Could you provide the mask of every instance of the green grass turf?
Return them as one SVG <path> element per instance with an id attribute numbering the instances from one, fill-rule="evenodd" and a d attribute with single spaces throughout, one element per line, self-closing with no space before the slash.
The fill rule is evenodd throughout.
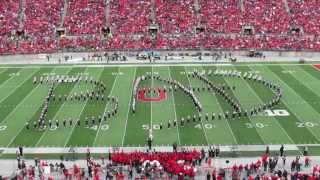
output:
<path id="1" fill-rule="evenodd" d="M 53 147 L 76 146 L 145 146 L 149 131 L 145 129 L 153 127 L 154 145 L 170 145 L 174 143 L 181 145 L 203 145 L 220 144 L 224 145 L 239 144 L 320 144 L 320 72 L 310 65 L 286 64 L 273 65 L 239 64 L 231 66 L 165 66 L 127 67 L 123 66 L 115 67 L 102 67 L 52 66 L 19 66 L 12 68 L 1 66 L 0 71 L 0 147 L 16 147 L 20 145 L 31 147 L 42 147 L 49 146 Z M 280 85 L 283 90 L 284 95 L 279 104 L 272 109 L 283 109 L 291 114 L 287 116 L 281 116 L 269 117 L 264 114 L 252 117 L 243 117 L 235 120 L 231 119 L 211 120 L 211 114 L 233 110 L 220 95 L 208 91 L 194 92 L 203 106 L 202 118 L 208 112 L 209 120 L 202 119 L 201 121 L 191 122 L 182 126 L 178 123 L 176 127 L 167 128 L 168 121 L 178 120 L 189 115 L 198 114 L 191 100 L 180 90 L 168 92 L 165 100 L 160 102 L 137 102 L 137 110 L 135 114 L 131 111 L 132 91 L 133 82 L 136 77 L 146 74 L 157 74 L 166 79 L 174 79 L 186 86 L 201 87 L 206 85 L 202 82 L 185 74 L 194 70 L 236 70 L 244 72 L 253 71 L 261 75 L 266 79 Z M 49 87 L 45 85 L 32 85 L 33 76 L 38 76 L 49 73 L 75 75 L 81 73 L 85 73 L 104 82 L 108 86 L 104 96 L 116 96 L 119 100 L 119 113 L 107 121 L 89 128 L 84 125 L 61 128 L 54 130 L 28 130 L 24 127 L 26 122 L 32 123 L 38 119 L 44 97 L 47 95 Z M 225 84 L 231 86 L 236 86 L 236 90 L 226 90 L 230 95 L 240 103 L 242 109 L 248 109 L 254 105 L 260 104 L 270 99 L 273 93 L 262 85 L 251 81 L 229 77 L 209 76 L 209 80 L 217 84 Z M 56 119 L 61 120 L 69 118 L 80 118 L 83 123 L 84 117 L 99 116 L 113 107 L 112 103 L 88 100 L 80 103 L 66 101 L 50 103 L 47 119 Z M 55 89 L 55 94 L 69 94 L 86 90 L 92 88 L 88 84 L 58 85 Z M 155 80 L 142 81 L 141 87 L 158 87 L 169 86 L 165 83 Z M 163 124 L 163 130 L 158 130 L 159 124 Z"/>

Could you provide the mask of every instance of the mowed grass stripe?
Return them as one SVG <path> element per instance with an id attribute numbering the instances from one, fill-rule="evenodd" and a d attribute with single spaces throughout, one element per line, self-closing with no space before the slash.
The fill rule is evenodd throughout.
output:
<path id="1" fill-rule="evenodd" d="M 60 121 L 59 122 L 60 127 L 61 127 L 62 121 L 61 119 L 57 119 L 58 113 L 63 110 L 61 110 L 63 106 L 66 102 L 64 101 L 60 101 L 56 99 L 56 101 L 52 101 L 51 104 L 52 107 L 51 110 L 48 110 L 47 119 L 47 121 L 50 120 L 55 123 L 56 120 Z M 73 89 L 75 89 L 76 84 L 67 84 L 69 85 L 64 84 L 57 87 L 56 86 L 55 92 L 55 96 L 64 95 L 70 96 L 71 93 Z M 74 68 L 69 72 L 66 74 L 71 75 L 75 75 L 85 73 L 83 72 L 87 69 L 85 68 Z M 52 131 L 48 129 L 47 129 L 42 133 L 41 132 L 40 137 L 37 138 L 35 146 L 38 146 L 42 139 L 48 131 Z"/>
<path id="2" fill-rule="evenodd" d="M 197 122 L 193 122 L 192 119 L 189 124 L 186 124 L 186 122 L 184 127 L 179 128 L 181 145 L 206 145 L 207 143 L 206 139 L 202 130 L 203 129 L 195 129 L 195 126 L 199 123 L 197 118 Z M 173 92 L 175 101 L 175 107 L 177 115 L 177 121 L 180 122 L 181 118 L 186 118 L 189 114 L 192 118 L 195 114 L 198 118 L 198 114 L 199 114 L 190 97 L 189 97 L 184 93 L 180 90 L 178 90 Z M 189 87 L 189 81 L 188 81 L 184 67 L 178 66 L 171 66 L 170 69 L 171 76 L 173 80 L 176 80 L 185 86 Z M 171 128 L 176 128 L 172 126 L 173 122 L 171 120 Z"/>
<path id="3" fill-rule="evenodd" d="M 291 104 L 287 107 L 291 109 L 291 114 L 295 116 L 300 122 L 306 122 L 319 123 L 315 116 L 320 116 L 315 111 L 319 112 L 318 107 L 312 108 L 314 104 L 309 104 L 313 101 L 320 101 L 319 99 L 320 97 L 298 81 L 298 80 L 288 73 L 283 73 L 284 69 L 280 66 L 276 67 L 271 67 L 271 66 L 267 68 L 275 75 L 276 75 L 277 79 L 285 84 L 284 88 L 285 88 L 287 95 L 283 98 L 283 102 L 290 104 L 287 102 L 294 102 L 292 101 L 301 102 L 307 102 L 304 104 Z M 319 125 L 314 127 L 304 128 L 305 130 L 309 130 L 315 138 L 313 139 L 308 139 L 308 143 L 315 143 L 320 141 Z M 303 128 L 298 128 L 301 132 Z M 297 128 L 299 126 L 297 122 L 296 124 Z"/>
<path id="4" fill-rule="evenodd" d="M 98 118 L 99 114 L 102 118 L 104 111 L 106 105 L 107 107 L 108 103 L 106 100 L 108 96 L 111 91 L 111 89 L 115 80 L 115 76 L 111 75 L 114 74 L 112 73 L 117 71 L 117 68 L 104 68 L 99 80 L 100 81 L 104 82 L 107 86 L 107 88 L 104 95 L 105 99 L 105 101 L 98 100 L 98 102 L 95 98 L 92 100 L 88 100 L 84 109 L 80 116 L 80 119 L 84 120 L 87 116 L 91 119 L 92 116 L 94 116 L 97 124 L 98 124 Z M 85 125 L 83 120 L 81 126 L 76 126 L 67 144 L 68 147 L 77 146 L 92 146 L 94 140 L 97 132 L 101 125 L 97 125 L 97 129 L 93 128 L 87 128 Z M 81 137 L 86 137 L 84 138 L 79 138 Z"/>
<path id="5" fill-rule="evenodd" d="M 75 119 L 80 118 L 80 119 L 83 118 L 85 119 L 85 115 L 84 117 L 82 116 L 87 107 L 89 108 L 90 107 L 97 105 L 98 105 L 102 106 L 106 104 L 104 102 L 96 101 L 96 98 L 86 100 L 81 110 L 78 114 Z M 67 145 L 70 141 L 70 139 L 75 129 L 79 126 L 75 123 L 74 122 L 70 128 L 70 126 L 69 124 L 70 129 L 66 138 L 65 143 L 63 146 L 64 147 L 72 147 Z M 98 125 L 96 125 L 98 120 L 97 117 L 99 112 L 95 111 L 94 113 L 96 114 L 92 115 L 92 113 L 90 117 L 87 118 L 92 118 L 93 115 L 95 119 L 95 123 L 93 125 L 91 121 L 90 129 L 91 128 L 95 130 L 98 128 Z M 103 68 L 95 68 L 97 72 L 97 74 L 93 75 L 94 79 L 93 77 L 94 80 L 99 80 L 101 77 L 104 70 Z M 85 85 L 88 87 L 85 89 L 97 89 L 97 87 L 93 85 Z M 94 111 L 97 108 L 93 108 Z M 96 73 L 95 70 L 94 72 Z M 82 87 L 81 90 L 83 89 Z"/>
<path id="6" fill-rule="evenodd" d="M 7 68 L 9 69 L 4 69 L 0 74 L 0 86 L 2 86 L 2 84 L 6 82 L 6 81 L 12 77 L 9 75 L 17 72 L 21 69 L 15 68 Z"/>
<path id="7" fill-rule="evenodd" d="M 175 114 L 174 119 L 177 119 L 177 114 L 175 104 L 175 100 L 173 91 L 170 92 L 170 97 L 172 97 L 172 104 L 171 104 L 174 110 L 174 116 Z M 177 145 L 181 145 L 180 134 L 179 125 L 177 125 L 176 129 L 177 131 L 178 141 Z M 167 78 L 172 79 L 171 74 L 170 68 L 168 65 L 167 68 L 169 76 L 169 77 Z M 168 89 L 168 84 L 167 87 Z"/>
<path id="8" fill-rule="evenodd" d="M 150 124 L 151 112 L 151 106 L 150 102 L 144 102 L 136 101 L 136 112 L 134 113 L 130 110 L 129 116 L 128 118 L 126 134 L 124 144 L 124 146 L 131 146 L 146 145 L 146 143 L 148 136 L 148 131 L 147 131 L 143 129 L 143 125 L 148 125 Z M 138 67 L 136 73 L 136 77 L 140 76 L 152 71 L 151 67 Z M 144 87 L 147 88 L 151 87 L 151 82 L 150 80 L 146 80 L 141 82 L 139 87 L 142 88 Z"/>
<path id="9" fill-rule="evenodd" d="M 154 128 L 153 127 L 154 144 L 161 145 L 171 145 L 174 143 L 179 144 L 177 128 L 167 128 L 167 124 L 169 120 L 174 120 L 176 115 L 175 112 L 175 108 L 173 100 L 173 96 L 172 92 L 166 92 L 167 96 L 165 100 L 164 101 L 156 102 L 152 102 L 152 122 L 153 126 L 161 125 L 160 124 L 161 122 L 163 126 L 163 130 L 158 130 Z M 161 78 L 170 79 L 170 76 L 168 67 L 153 67 L 153 73 L 156 74 L 160 75 Z M 168 84 L 166 84 L 157 80 L 153 80 L 153 88 L 163 88 L 164 86 L 168 87 Z"/>
<path id="10" fill-rule="evenodd" d="M 312 99 L 308 99 L 307 101 L 301 101 L 300 104 L 304 108 L 308 108 L 308 112 L 304 118 L 309 122 L 308 120 L 313 119 L 315 124 L 317 124 L 315 128 L 320 128 L 319 124 L 320 122 L 319 120 L 320 116 L 320 109 L 318 108 L 320 105 L 320 88 L 319 79 L 318 79 L 320 76 L 313 76 L 313 75 L 309 73 L 299 66 L 292 66 L 292 68 L 284 67 L 282 68 L 293 71 L 292 76 L 296 79 L 309 90 L 309 91 L 314 93 L 316 95 L 313 95 Z M 310 71 L 317 71 L 316 69 L 310 69 Z M 299 105 L 295 102 L 293 102 L 294 105 Z M 319 72 L 318 70 L 318 75 L 320 75 L 320 71 Z M 305 111 L 302 108 L 301 111 Z"/>
<path id="11" fill-rule="evenodd" d="M 108 129 L 101 130 L 97 133 L 93 146 L 124 146 L 125 137 L 126 129 L 127 122 L 134 120 L 132 119 L 128 119 L 131 108 L 130 104 L 131 100 L 133 82 L 135 78 L 136 71 L 136 67 L 120 67 L 117 73 L 119 73 L 115 80 L 113 89 L 110 95 L 118 98 L 119 102 L 118 112 L 116 116 L 111 118 L 107 120 Z"/>
<path id="12" fill-rule="evenodd" d="M 37 68 L 32 68 L 28 69 L 19 69 L 21 70 L 14 73 L 7 74 L 10 78 L 7 79 L 0 87 L 0 103 L 2 103 L 4 101 L 14 93 L 15 93 L 16 89 L 20 88 L 25 84 L 28 79 L 29 81 L 30 76 L 40 70 Z M 5 105 L 11 105 L 7 101 Z M 1 104 L 2 107 L 5 104 Z"/>
<path id="13" fill-rule="evenodd" d="M 253 122 L 252 126 L 255 126 L 267 144 L 290 144 L 295 143 L 293 139 L 288 134 L 285 130 L 286 127 L 281 126 L 281 125 L 275 117 L 268 117 L 264 112 L 259 115 L 251 117 L 251 121 Z M 269 89 L 262 84 L 249 80 L 242 79 L 238 79 L 238 82 L 232 82 L 237 85 L 238 88 L 236 92 L 238 98 L 242 100 L 248 99 L 252 99 L 256 103 L 250 104 L 245 108 L 250 109 L 255 106 L 266 103 L 270 101 L 275 94 Z M 255 69 L 251 69 L 245 66 L 236 66 L 237 70 L 242 72 L 242 73 L 251 71 L 255 71 Z M 285 107 L 279 108 L 281 109 Z"/>
<path id="14" fill-rule="evenodd" d="M 109 129 L 109 125 L 107 121 L 102 121 L 104 122 L 99 123 L 99 127 L 96 133 L 95 134 L 94 138 L 91 144 L 93 145 L 91 146 L 95 146 L 98 135 L 101 130 L 105 131 Z M 110 82 L 109 83 L 111 87 L 110 86 L 110 91 L 108 95 L 111 97 L 111 95 L 114 91 L 114 90 L 116 83 L 117 80 L 119 76 L 119 74 L 123 74 L 119 72 L 119 69 L 121 68 L 118 67 L 115 72 L 111 73 L 112 76 L 116 76 L 115 77 L 113 80 L 113 82 Z M 109 101 L 109 102 L 106 103 L 103 110 L 102 109 L 102 114 L 105 115 L 114 107 L 115 103 L 113 103 Z M 119 114 L 117 113 L 115 116 L 116 116 Z M 116 98 L 119 100 L 117 96 Z M 111 119 L 110 117 L 109 121 Z M 119 108 L 118 111 L 119 113 Z M 103 146 L 105 145 L 100 145 Z M 112 85 L 110 84 L 112 83 Z"/>
<path id="15" fill-rule="evenodd" d="M 81 101 L 83 102 L 75 101 L 69 101 L 69 100 L 64 102 L 59 110 L 56 114 L 55 118 L 53 119 L 57 119 L 60 121 L 60 128 L 54 131 L 47 130 L 43 135 L 37 144 L 37 146 L 45 146 L 64 147 L 66 144 L 70 135 L 72 132 L 74 126 L 76 126 L 75 119 L 81 118 L 80 117 L 80 115 L 84 109 L 85 106 L 88 101 Z M 84 92 L 93 88 L 93 85 L 90 83 L 85 83 L 81 83 L 75 84 L 69 95 L 75 93 L 79 94 L 81 91 Z M 102 71 L 102 68 L 86 68 L 86 70 L 82 73 L 87 74 L 95 79 L 99 78 Z M 63 120 L 68 120 L 70 117 L 73 121 L 71 128 L 69 124 L 64 128 L 61 124 L 62 124 Z M 68 85 L 72 87 L 73 84 Z"/>
<path id="16" fill-rule="evenodd" d="M 302 69 L 309 74 L 315 78 L 319 80 L 320 80 L 320 71 L 314 68 L 313 65 L 302 65 L 298 67 L 301 69 Z"/>
<path id="17" fill-rule="evenodd" d="M 1 70 L 0 68 L 0 74 L 1 74 L 9 69 L 5 68 L 2 68 Z"/>
<path id="18" fill-rule="evenodd" d="M 201 127 L 200 129 L 203 131 L 207 146 L 208 145 L 210 144 L 210 143 L 207 136 L 206 131 L 205 124 L 204 126 L 203 119 L 205 117 L 201 116 L 202 118 L 200 120 L 199 124 Z M 188 86 L 191 87 L 193 86 L 190 81 L 190 80 L 189 76 L 186 76 L 188 81 Z M 184 65 L 184 69 L 187 74 L 187 72 L 186 67 Z M 200 97 L 197 97 L 199 101 L 200 101 L 199 98 Z"/>
<path id="19" fill-rule="evenodd" d="M 33 86 L 31 85 L 33 80 L 33 76 L 32 75 L 37 72 L 39 72 L 39 70 L 35 72 L 34 71 L 30 72 L 30 76 L 29 73 L 27 76 L 25 73 L 24 77 L 26 77 L 26 78 L 20 86 L 18 86 L 10 91 L 5 93 L 10 94 L 7 98 L 3 100 L 0 104 L 1 109 L 0 114 L 0 122 L 4 119 L 5 119 L 21 100 L 22 99 L 33 89 Z M 40 75 L 38 74 L 37 74 L 35 75 Z"/>
<path id="20" fill-rule="evenodd" d="M 222 145 L 233 144 L 237 144 L 236 139 L 234 136 L 232 131 L 228 123 L 229 122 L 214 120 L 212 122 L 212 113 L 213 113 L 217 114 L 222 112 L 221 106 L 220 106 L 218 101 L 213 91 L 209 91 L 206 89 L 205 91 L 201 90 L 200 92 L 196 91 L 195 90 L 195 94 L 199 99 L 203 107 L 202 117 L 203 117 L 201 126 L 204 131 L 206 131 L 207 137 L 210 145 L 211 144 L 218 144 Z M 195 87 L 207 87 L 207 85 L 202 81 L 197 78 L 189 78 L 192 86 Z M 189 66 L 191 67 L 186 67 L 187 72 L 192 72 L 195 68 L 201 71 L 204 69 L 201 67 L 197 67 Z M 205 116 L 207 112 L 209 116 L 209 117 L 208 121 L 205 120 Z"/>
<path id="21" fill-rule="evenodd" d="M 284 70 L 284 72 L 287 72 L 292 75 L 295 79 L 299 81 L 300 84 L 307 88 L 311 96 L 306 96 L 307 103 L 309 103 L 314 109 L 318 109 L 320 102 L 320 90 L 319 79 L 316 77 L 307 72 L 299 66 L 292 66 L 290 67 L 286 66 L 282 66 Z M 320 76 L 320 71 L 318 71 L 318 72 Z M 308 98 L 313 97 L 310 99 Z"/>
<path id="22" fill-rule="evenodd" d="M 285 81 L 283 81 L 267 67 L 266 67 L 260 66 L 262 67 L 254 67 L 254 69 L 260 71 L 261 75 L 267 79 L 272 81 L 275 83 L 280 84 L 281 87 L 283 91 L 283 96 L 281 102 L 276 106 L 272 109 L 283 109 L 287 111 L 290 115 L 291 116 L 286 116 L 276 117 L 278 121 L 287 132 L 289 136 L 293 139 L 295 143 L 300 144 L 306 144 L 318 143 L 318 140 L 319 141 L 311 131 L 307 128 L 300 128 L 299 129 L 298 124 L 304 121 L 304 120 L 299 117 L 298 118 L 296 111 L 299 109 L 293 109 L 293 107 L 295 107 L 288 103 L 295 99 L 297 97 L 298 97 L 292 89 L 287 85 Z"/>
<path id="23" fill-rule="evenodd" d="M 36 144 L 39 140 L 45 131 L 41 130 L 36 130 L 32 128 L 28 130 L 27 130 L 25 126 L 23 129 L 17 136 L 11 144 L 10 146 L 14 147 L 21 146 L 27 146 L 31 147 L 36 146 Z M 49 104 L 49 109 L 47 115 L 46 122 L 51 119 L 52 120 L 60 108 L 64 101 L 60 101 L 56 100 L 58 101 L 50 101 Z M 54 74 L 63 75 L 76 75 L 81 70 L 78 68 L 56 68 L 53 72 Z M 65 86 L 59 85 L 53 90 L 56 95 L 60 94 L 69 93 L 73 87 L 74 86 Z M 33 126 L 33 123 L 38 121 L 42 109 L 41 105 L 37 111 L 29 121 L 30 126 Z M 49 86 L 46 84 L 44 84 L 40 86 L 47 88 L 47 92 L 49 90 Z M 42 103 L 44 100 L 44 98 L 47 94 L 45 96 L 41 97 Z M 27 134 L 28 136 L 25 135 Z"/>
<path id="24" fill-rule="evenodd" d="M 240 144 L 263 144 L 264 142 L 260 135 L 257 131 L 256 128 L 247 128 L 247 123 L 251 123 L 250 119 L 247 117 L 242 116 L 241 118 L 236 118 L 233 120 L 230 118 L 226 119 L 222 119 L 222 121 L 229 121 L 226 123 L 229 123 L 234 135 L 237 139 L 237 143 Z M 233 112 L 233 108 L 227 103 L 223 97 L 217 94 L 216 93 L 216 97 L 220 105 L 224 112 L 228 111 L 228 113 Z M 210 76 L 209 79 L 213 82 L 220 85 L 227 84 L 223 77 L 219 76 Z M 239 102 L 241 107 L 243 107 L 243 106 L 234 93 L 230 90 L 226 90 L 227 93 L 233 98 Z M 210 70 L 214 71 L 217 69 L 222 70 L 222 67 L 213 68 L 207 67 L 203 67 L 206 71 Z"/>
<path id="25" fill-rule="evenodd" d="M 29 120 L 41 105 L 42 103 L 42 99 L 41 97 L 45 95 L 47 92 L 47 88 L 45 87 L 38 86 L 35 88 L 33 88 L 32 80 L 29 80 L 27 84 L 25 84 L 24 88 L 29 89 L 29 90 L 28 94 L 26 94 L 19 100 L 21 100 L 11 112 L 6 117 L 0 124 L 2 126 L 7 126 L 6 130 L 0 132 L 1 136 L 0 137 L 0 146 L 8 146 L 14 139 L 22 129 L 27 121 Z M 34 74 L 34 71 L 29 71 L 30 74 L 38 76 L 44 73 L 48 73 L 48 72 L 52 71 L 52 68 L 44 68 L 40 70 L 38 68 L 36 74 Z M 30 104 L 34 105 L 35 108 L 26 108 L 26 105 L 30 105 Z M 26 75 L 27 78 L 31 75 Z"/>

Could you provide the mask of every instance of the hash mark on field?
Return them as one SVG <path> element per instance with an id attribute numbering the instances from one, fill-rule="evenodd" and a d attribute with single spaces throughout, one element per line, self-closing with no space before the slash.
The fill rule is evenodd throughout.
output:
<path id="1" fill-rule="evenodd" d="M 258 131 L 256 127 L 253 127 L 257 134 L 263 142 L 261 143 L 265 143 L 265 140 Z M 238 96 L 237 98 L 236 94 L 233 93 L 235 92 L 232 92 L 233 96 L 235 99 L 236 100 L 239 102 L 240 102 Z M 252 119 L 250 118 L 252 117 L 249 117 L 247 118 L 250 123 L 253 124 L 254 124 Z M 225 83 L 230 85 L 230 82 L 226 79 L 224 79 Z M 241 102 L 240 104 L 241 108 L 243 105 Z M 245 85 L 249 86 L 248 84 Z M 234 67 L 231 68 L 234 69 Z M 246 83 L 248 82 L 243 82 Z"/>
<path id="2" fill-rule="evenodd" d="M 33 75 L 39 71 L 34 71 L 36 72 L 30 73 L 32 75 L 27 76 L 27 78 L 25 79 L 19 84 L 15 86 L 6 85 L 4 84 L 10 80 L 10 79 L 15 77 L 16 76 L 12 76 L 8 79 L 2 84 L 1 85 L 0 87 L 4 86 L 9 87 L 15 87 L 15 88 L 10 90 L 10 93 L 6 94 L 8 95 L 4 97 L 0 100 L 0 104 L 1 103 L 11 95 L 16 92 L 16 90 L 20 87 Z"/>
<path id="3" fill-rule="evenodd" d="M 134 99 L 132 92 L 131 93 L 131 94 L 129 102 L 127 115 L 126 119 L 124 132 L 121 145 L 123 146 L 124 144 L 127 127 L 127 124 L 129 116 L 130 108 L 132 106 L 130 106 L 132 99 L 133 97 Z M 131 88 L 132 87 L 133 87 L 135 81 L 136 75 L 136 73 L 137 67 L 135 67 L 133 78 L 134 76 L 134 78 L 132 82 Z"/>
<path id="4" fill-rule="evenodd" d="M 294 143 L 294 141 L 289 135 L 287 132 L 274 117 L 270 117 L 274 119 L 278 126 L 286 135 L 291 142 Z M 246 86 L 250 89 L 251 89 L 251 90 L 256 97 L 259 101 L 261 104 L 262 100 L 258 95 L 257 95 L 255 90 L 251 88 L 251 86 L 247 83 L 249 82 L 245 81 Z M 253 70 L 252 67 L 248 66 L 249 69 Z M 267 126 L 269 126 L 268 124 Z"/>
<path id="5" fill-rule="evenodd" d="M 70 137 L 71 139 L 75 126 L 76 128 L 76 124 L 75 122 L 71 130 L 71 133 L 69 133 L 67 140 L 64 145 L 64 147 L 66 147 L 70 140 Z M 84 104 L 80 113 L 79 114 L 78 118 L 80 118 L 83 112 L 83 111 L 85 108 L 89 100 L 87 99 L 85 104 Z M 103 72 L 103 71 L 102 69 L 99 75 L 99 78 L 97 79 L 100 79 Z M 99 130 L 101 128 L 98 128 L 98 132 Z"/>
<path id="6" fill-rule="evenodd" d="M 33 92 L 41 86 L 39 85 L 38 85 L 22 100 L 16 107 L 16 108 L 14 108 L 7 117 L 8 117 L 12 114 L 11 113 L 15 113 L 17 108 L 20 107 L 23 102 L 27 100 L 26 99 L 30 96 L 31 96 L 32 93 L 35 93 Z M 8 147 L 10 146 L 17 137 L 22 131 L 24 129 L 24 125 L 22 128 L 20 128 L 16 134 L 10 141 L 7 146 Z M 1 126 L 2 124 L 2 123 L 6 122 L 4 121 L 1 123 L 0 124 Z M 52 69 L 53 72 L 56 68 L 53 68 L 55 69 Z"/>
<path id="7" fill-rule="evenodd" d="M 237 138 L 236 137 L 230 125 L 228 120 L 225 122 L 227 122 L 227 126 L 230 132 L 235 143 L 238 144 Z M 216 93 L 213 93 L 213 94 L 215 97 L 216 101 L 218 105 L 218 107 L 221 113 L 223 111 L 222 107 L 219 101 L 216 96 L 217 96 Z"/>
<path id="8" fill-rule="evenodd" d="M 175 105 L 175 99 L 173 91 L 171 91 L 173 106 L 175 115 L 175 119 L 177 119 L 176 106 L 175 108 L 176 103 Z M 178 125 L 179 126 L 178 124 L 177 126 L 177 130 L 178 142 L 180 146 L 181 144 L 180 137 L 180 133 Z M 170 68 L 168 66 L 168 70 L 170 79 L 172 79 L 171 72 Z"/>
<path id="9" fill-rule="evenodd" d="M 208 146 L 210 144 L 206 133 L 206 130 L 205 130 L 202 118 L 201 119 L 201 124 L 203 128 L 202 127 L 204 134 L 207 144 Z M 190 81 L 189 76 L 187 76 L 189 87 L 191 87 L 192 86 Z M 186 67 L 184 65 L 184 69 L 187 73 Z"/>
<path id="10" fill-rule="evenodd" d="M 60 110 L 61 112 L 64 106 L 67 102 L 68 101 L 66 101 L 62 103 L 59 109 L 56 113 L 52 119 L 56 119 L 56 118 L 60 112 Z M 49 133 L 49 130 L 45 130 L 45 132 L 43 132 L 41 136 L 35 146 L 36 147 L 40 146 L 39 145 L 39 144 L 45 136 L 45 133 L 46 135 L 48 131 Z M 72 92 L 73 94 L 73 92 L 77 86 L 74 86 L 70 92 L 68 94 L 68 98 Z"/>
<path id="11" fill-rule="evenodd" d="M 276 74 L 273 72 L 269 72 L 273 74 L 274 74 L 274 75 L 279 82 L 283 82 L 281 83 L 293 92 L 291 93 L 294 93 L 298 98 L 299 96 L 302 100 L 303 101 L 307 103 L 302 97 L 300 97 L 300 95 L 296 92 L 286 83 Z M 299 117 L 299 114 L 294 111 L 292 111 L 292 112 L 296 117 L 299 122 L 303 122 L 305 121 L 301 121 L 301 117 Z M 307 128 L 310 133 L 320 142 L 320 140 L 313 131 L 309 128 Z M 283 99 L 280 101 L 289 109 L 291 109 L 287 102 Z M 268 67 L 263 66 L 265 67 L 261 67 L 265 69 Z M 314 109 L 313 108 L 312 105 L 310 108 Z M 272 71 L 270 70 L 268 69 L 268 71 Z M 303 117 L 302 119 L 304 119 Z"/>
<path id="12" fill-rule="evenodd" d="M 33 92 L 39 88 L 39 86 L 37 86 L 37 87 L 33 89 L 33 91 L 28 94 L 16 107 L 8 116 L 9 117 L 11 113 L 14 113 L 21 103 L 23 103 Z M 16 134 L 10 141 L 7 146 L 8 147 L 11 145 L 16 138 L 21 132 L 23 130 L 24 126 L 16 133 Z M 7 121 L 2 121 L 4 122 L 0 123 L 1 125 L 5 122 Z"/>
<path id="13" fill-rule="evenodd" d="M 152 120 L 153 115 L 152 111 L 153 113 L 152 108 L 152 100 L 150 103 L 150 111 L 151 109 L 150 116 L 150 128 L 152 133 L 152 131 L 153 127 L 152 129 L 153 125 L 152 126 L 153 123 L 153 118 Z M 154 81 L 153 77 L 152 77 L 151 86 L 152 89 L 154 85 Z M 153 65 L 151 68 L 151 76 L 154 76 L 153 75 Z"/>
<path id="14" fill-rule="evenodd" d="M 118 73 L 113 83 L 111 90 L 109 94 L 109 96 L 112 95 L 115 85 L 119 76 L 119 75 Z M 97 130 L 93 143 L 93 146 L 95 146 L 97 138 L 98 138 L 99 134 L 101 128 L 98 128 L 98 132 Z M 110 103 L 109 101 L 105 106 L 104 112 L 103 115 L 104 116 L 107 111 L 108 106 Z M 119 70 L 121 68 L 118 68 L 118 72 Z M 101 124 L 98 125 L 101 126 Z"/>

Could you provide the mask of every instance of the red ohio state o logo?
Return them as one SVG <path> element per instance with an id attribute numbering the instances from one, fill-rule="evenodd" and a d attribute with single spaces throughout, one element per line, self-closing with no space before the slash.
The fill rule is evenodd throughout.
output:
<path id="1" fill-rule="evenodd" d="M 139 89 L 137 95 L 137 97 L 139 101 L 148 102 L 157 102 L 162 101 L 166 99 L 166 93 L 164 89 L 162 88 L 151 88 L 145 89 L 146 88 L 142 89 Z M 152 91 L 157 93 L 158 96 L 156 97 L 147 97 L 147 93 Z"/>

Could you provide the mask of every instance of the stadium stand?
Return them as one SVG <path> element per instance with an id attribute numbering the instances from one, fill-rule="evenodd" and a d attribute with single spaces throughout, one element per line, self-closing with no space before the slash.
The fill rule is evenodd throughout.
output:
<path id="1" fill-rule="evenodd" d="M 66 27 L 67 31 L 70 35 L 93 35 L 98 34 L 100 33 L 100 29 L 105 26 L 106 22 L 105 13 L 105 7 L 106 5 L 104 0 L 70 0 L 69 2 L 69 6 L 67 15 L 65 18 L 64 27 Z"/>
<path id="2" fill-rule="evenodd" d="M 320 18 L 319 10 L 320 6 L 319 2 L 316 0 L 301 1 L 293 0 L 288 0 L 288 2 L 292 16 L 293 25 L 300 26 L 302 27 L 305 33 L 315 35 L 319 35 L 320 33 L 320 28 L 319 24 Z"/>
<path id="3" fill-rule="evenodd" d="M 159 23 L 161 27 L 161 31 L 164 33 L 190 33 L 194 30 L 196 21 L 195 9 L 193 0 L 182 0 L 172 1 L 156 0 L 156 17 L 157 23 Z"/>
<path id="4" fill-rule="evenodd" d="M 13 30 L 14 30 L 18 29 L 19 23 L 19 1 L 11 0 L 7 0 L 9 1 L 3 1 L 0 5 L 0 27 L 1 25 L 0 31 L 0 35 L 3 36 L 9 33 Z"/>
<path id="5" fill-rule="evenodd" d="M 54 36 L 56 27 L 58 27 L 61 19 L 61 16 L 63 8 L 63 0 L 57 0 L 51 1 L 48 0 L 44 1 L 30 0 L 26 0 L 26 6 L 25 13 L 26 17 L 23 28 L 29 36 L 35 38 L 50 37 Z"/>
<path id="6" fill-rule="evenodd" d="M 215 179 L 219 180 L 226 179 L 243 179 L 252 180 L 257 179 L 262 180 L 275 179 L 301 179 L 316 180 L 320 178 L 320 166 L 312 161 L 313 159 L 307 156 L 302 157 L 298 156 L 289 158 L 277 156 L 272 156 L 265 154 L 255 160 L 230 163 L 229 165 L 215 164 L 221 157 L 216 157 L 209 153 L 202 150 L 198 151 L 175 152 L 144 152 L 138 151 L 125 153 L 120 151 L 107 155 L 108 159 L 101 155 L 101 158 L 94 159 L 89 154 L 87 160 L 82 162 L 56 161 L 41 160 L 36 158 L 34 162 L 22 160 L 19 161 L 17 170 L 13 173 L 11 177 L 3 177 L 3 179 L 17 178 L 18 179 L 84 179 L 123 179 Z"/>
<path id="7" fill-rule="evenodd" d="M 121 34 L 147 33 L 150 22 L 151 10 L 151 1 L 147 0 L 137 1 L 123 0 L 119 0 L 121 1 L 111 1 L 110 10 L 110 21 L 112 28 L 113 30 L 114 28 L 114 33 Z"/>
<path id="8" fill-rule="evenodd" d="M 201 12 L 200 14 L 201 18 L 201 22 L 207 27 L 207 31 L 215 33 L 237 33 L 241 32 L 241 20 L 242 15 L 241 10 L 238 5 L 238 0 L 224 1 L 211 0 L 205 1 L 207 0 L 201 0 Z"/>
<path id="9" fill-rule="evenodd" d="M 244 2 L 245 12 L 242 19 L 243 20 L 242 24 L 245 25 L 252 25 L 255 27 L 255 31 L 258 33 L 265 34 L 276 34 L 278 35 L 283 34 L 287 34 L 290 28 L 290 18 L 288 12 L 286 12 L 283 1 L 275 1 L 263 0 L 259 1 L 251 0 L 245 0 Z"/>
<path id="10" fill-rule="evenodd" d="M 122 0 L 118 1 L 112 0 L 72 0 L 68 1 L 62 0 L 46 1 L 25 0 L 17 1 L 10 0 L 0 5 L 0 35 L 0 54 L 36 53 L 49 53 L 61 50 L 80 51 L 111 50 L 119 50 L 128 49 L 132 50 L 155 49 L 159 50 L 174 49 L 228 49 L 289 50 L 320 50 L 319 34 L 320 30 L 319 21 L 320 16 L 318 11 L 320 7 L 316 0 L 304 1 L 289 0 L 285 1 L 273 1 L 233 0 L 229 1 L 207 0 L 190 0 L 184 1 L 180 0 L 174 1 L 153 0 L 134 1 Z M 156 32 L 149 32 L 151 24 L 158 28 Z M 56 33 L 57 27 L 66 31 L 61 34 Z"/>

